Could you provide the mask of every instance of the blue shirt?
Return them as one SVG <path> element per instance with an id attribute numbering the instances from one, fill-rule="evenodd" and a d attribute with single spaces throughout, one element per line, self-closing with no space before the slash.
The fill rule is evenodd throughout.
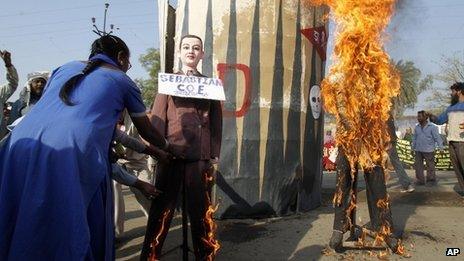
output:
<path id="1" fill-rule="evenodd" d="M 70 93 L 71 100 L 76 105 L 67 107 L 59 97 L 60 90 L 67 80 L 80 73 L 86 67 L 86 63 L 76 61 L 68 63 L 55 70 L 47 84 L 42 97 L 20 123 L 16 126 L 0 149 L 0 260 L 95 260 L 110 261 L 114 260 L 113 233 L 114 229 L 110 177 L 110 166 L 108 154 L 114 130 L 120 114 L 125 108 L 133 115 L 145 115 L 145 110 L 140 91 L 132 80 L 122 71 L 102 66 L 97 68 L 76 83 L 75 89 Z"/>
<path id="2" fill-rule="evenodd" d="M 425 152 L 434 152 L 436 147 L 443 149 L 443 141 L 438 131 L 438 127 L 433 124 L 428 122 L 423 128 L 419 123 L 415 127 L 412 144 L 412 148 L 414 151 Z"/>
<path id="3" fill-rule="evenodd" d="M 448 141 L 464 142 L 464 102 L 460 102 L 448 107 L 445 112 L 438 116 L 435 122 L 437 124 L 441 124 L 448 123 Z"/>

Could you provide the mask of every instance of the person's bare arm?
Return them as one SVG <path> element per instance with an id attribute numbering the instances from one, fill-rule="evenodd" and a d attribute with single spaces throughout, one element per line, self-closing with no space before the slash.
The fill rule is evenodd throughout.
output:
<path id="1" fill-rule="evenodd" d="M 173 144 L 170 144 L 150 122 L 147 116 L 139 117 L 131 118 L 140 135 L 144 140 L 157 147 L 171 154 L 176 157 L 182 157 L 174 153 L 174 151 L 184 151 L 185 147 Z M 155 151 L 151 150 L 148 154 L 152 153 L 156 153 L 155 157 L 160 156 L 161 158 L 170 157 L 172 156 L 168 155 L 161 154 L 159 150 Z"/>
<path id="2" fill-rule="evenodd" d="M 137 129 L 141 137 L 145 140 L 154 145 L 163 149 L 163 150 L 167 150 L 169 146 L 169 144 L 162 134 L 155 128 L 154 128 L 150 122 L 149 118 L 145 115 L 146 116 L 138 117 L 133 117 L 131 118 L 133 123 Z"/>

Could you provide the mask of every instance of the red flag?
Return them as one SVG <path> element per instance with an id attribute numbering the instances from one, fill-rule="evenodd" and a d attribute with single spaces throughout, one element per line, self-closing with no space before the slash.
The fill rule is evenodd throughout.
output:
<path id="1" fill-rule="evenodd" d="M 323 62 L 326 60 L 326 51 L 328 36 L 326 30 L 324 26 L 319 27 L 303 29 L 302 28 L 301 32 L 313 45 Z"/>

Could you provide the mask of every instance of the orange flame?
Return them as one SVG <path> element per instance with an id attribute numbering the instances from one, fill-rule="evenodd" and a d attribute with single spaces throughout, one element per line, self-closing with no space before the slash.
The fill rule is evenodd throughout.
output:
<path id="1" fill-rule="evenodd" d="M 389 56 L 383 51 L 383 33 L 391 18 L 396 0 L 311 0 L 316 4 L 326 4 L 330 7 L 338 28 L 336 34 L 334 53 L 335 53 L 335 60 L 326 79 L 321 83 L 325 109 L 330 113 L 335 115 L 337 120 L 337 143 L 345 152 L 352 167 L 356 167 L 355 163 L 359 162 L 362 168 L 371 168 L 375 165 L 381 165 L 382 157 L 389 141 L 389 137 L 385 123 L 388 119 L 391 106 L 391 99 L 398 94 L 400 86 L 399 75 L 390 62 Z"/>
<path id="2" fill-rule="evenodd" d="M 211 250 L 210 254 L 206 258 L 207 261 L 213 261 L 216 254 L 220 247 L 219 241 L 215 239 L 215 234 L 217 227 L 213 219 L 213 215 L 217 210 L 220 204 L 212 205 L 210 196 L 210 192 L 208 188 L 214 181 L 214 175 L 209 172 L 205 172 L 204 177 L 205 179 L 205 183 L 207 187 L 206 193 L 207 207 L 208 207 L 204 218 L 205 225 L 206 235 L 202 240 L 207 246 Z M 213 171 L 217 171 L 214 168 Z"/>
<path id="3" fill-rule="evenodd" d="M 334 206 L 338 206 L 341 205 L 343 190 L 342 192 L 342 188 L 341 181 L 342 183 L 341 176 L 342 175 L 338 175 L 337 186 L 336 184 L 337 190 L 335 194 L 334 192 L 334 196 L 332 201 Z"/>
<path id="4" fill-rule="evenodd" d="M 383 209 L 388 209 L 390 206 L 389 200 L 389 196 L 387 195 L 388 196 L 384 199 L 379 199 L 377 203 L 377 207 Z"/>
<path id="5" fill-rule="evenodd" d="M 209 195 L 207 193 L 208 208 L 205 215 L 204 222 L 205 220 L 206 233 L 206 237 L 202 238 L 202 240 L 206 245 L 212 249 L 211 253 L 207 256 L 207 261 L 212 261 L 216 255 L 216 254 L 220 247 L 219 241 L 215 239 L 215 234 L 217 226 L 216 225 L 213 219 L 213 215 L 217 210 L 219 205 L 217 205 L 213 207 L 211 203 Z"/>
<path id="6" fill-rule="evenodd" d="M 383 260 L 388 260 L 388 252 L 386 251 L 380 251 L 380 252 L 377 256 L 378 259 Z"/>
<path id="7" fill-rule="evenodd" d="M 389 224 L 383 224 L 381 227 L 380 231 L 378 232 L 377 233 L 376 237 L 374 241 L 374 245 L 379 246 L 383 243 L 384 243 L 387 237 L 391 235 L 391 229 Z M 386 223 L 388 223 L 387 221 Z"/>
<path id="8" fill-rule="evenodd" d="M 375 239 L 374 244 L 378 246 L 385 242 L 386 238 L 390 236 L 391 234 L 391 226 L 388 221 L 383 218 L 383 223 L 380 229 L 380 231 L 378 231 Z M 382 215 L 389 210 L 390 203 L 389 202 L 389 196 L 387 195 L 388 196 L 384 199 L 379 199 L 376 204 L 378 208 L 382 210 L 381 216 Z"/>
<path id="9" fill-rule="evenodd" d="M 358 239 L 357 244 L 361 247 L 367 246 L 366 245 L 366 239 L 367 231 L 363 226 L 362 231 L 362 233 L 360 237 Z"/>
<path id="10" fill-rule="evenodd" d="M 392 235 L 391 224 L 383 218 L 383 223 L 380 230 L 377 234 L 375 239 L 374 242 L 375 245 L 379 245 L 385 242 L 386 239 Z M 388 211 L 389 211 L 390 205 L 390 200 L 388 195 L 387 194 L 386 198 L 378 200 L 377 203 L 377 207 L 381 209 L 382 209 L 382 215 L 386 214 L 384 213 Z M 395 251 L 396 254 L 401 255 L 405 257 L 406 257 L 410 256 L 406 253 L 406 250 L 401 240 L 399 239 L 397 244 L 398 244 L 397 248 Z"/>
<path id="11" fill-rule="evenodd" d="M 335 35 L 334 62 L 328 75 L 321 84 L 325 108 L 328 113 L 334 114 L 337 120 L 337 129 L 336 142 L 343 150 L 349 162 L 352 171 L 356 170 L 359 162 L 360 167 L 368 170 L 376 166 L 384 166 L 383 158 L 390 140 L 386 123 L 390 115 L 391 99 L 399 94 L 400 84 L 399 74 L 390 62 L 390 58 L 383 49 L 384 31 L 390 21 L 397 0 L 310 0 L 317 5 L 325 4 L 330 7 L 337 26 L 337 30 Z M 384 219 L 384 223 L 376 236 L 374 244 L 378 245 L 385 242 L 386 237 L 391 236 L 391 225 Z M 390 205 L 388 197 L 377 202 L 377 206 L 385 211 L 389 211 Z M 351 212 L 355 210 L 355 191 L 351 191 L 351 202 L 347 212 L 347 217 L 350 218 Z M 333 200 L 334 204 L 341 202 L 341 194 L 339 190 L 335 195 Z M 382 253 L 377 257 L 385 258 L 386 254 Z M 397 252 L 405 251 L 402 245 Z M 359 243 L 363 245 L 365 239 L 361 238 Z M 350 227 L 353 223 L 349 218 Z"/>
<path id="12" fill-rule="evenodd" d="M 149 257 L 149 261 L 154 261 L 158 260 L 156 256 L 156 249 L 160 242 L 159 241 L 160 236 L 163 234 L 165 228 L 165 224 L 168 217 L 170 213 L 170 210 L 168 209 L 163 213 L 161 221 L 161 226 L 160 230 L 153 241 L 151 247 L 153 248 Z"/>
<path id="13" fill-rule="evenodd" d="M 355 203 L 356 201 L 356 193 L 352 191 L 351 192 L 350 205 L 347 210 L 346 213 L 347 221 L 348 219 L 349 228 L 352 228 L 356 220 L 352 220 L 351 215 L 356 209 L 356 207 L 357 207 Z"/>
<path id="14" fill-rule="evenodd" d="M 396 253 L 403 256 L 406 256 L 406 250 L 404 246 L 401 241 L 401 239 L 398 244 L 399 244 L 398 248 Z"/>

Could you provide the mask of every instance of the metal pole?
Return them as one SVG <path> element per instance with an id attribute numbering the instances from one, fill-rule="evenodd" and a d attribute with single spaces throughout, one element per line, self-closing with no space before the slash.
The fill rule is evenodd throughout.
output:
<path id="1" fill-rule="evenodd" d="M 109 5 L 108 3 L 105 3 L 105 6 L 104 19 L 103 31 L 106 35 L 106 26 L 107 12 Z"/>

